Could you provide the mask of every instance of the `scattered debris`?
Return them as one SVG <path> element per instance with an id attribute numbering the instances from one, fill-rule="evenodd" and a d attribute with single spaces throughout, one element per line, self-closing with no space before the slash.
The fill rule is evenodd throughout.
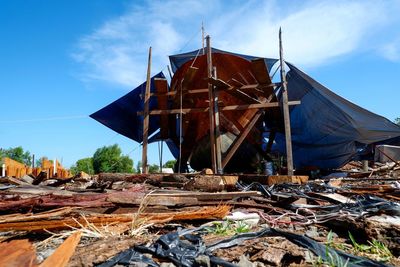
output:
<path id="1" fill-rule="evenodd" d="M 192 266 L 196 264 L 230 266 L 253 266 L 324 265 L 373 266 L 398 265 L 400 253 L 400 187 L 392 169 L 387 169 L 385 175 L 362 178 L 350 178 L 356 171 L 353 163 L 351 171 L 344 169 L 340 172 L 350 174 L 343 178 L 335 176 L 318 180 L 304 180 L 300 183 L 279 183 L 269 186 L 267 176 L 253 175 L 167 174 L 101 174 L 97 176 L 81 174 L 69 179 L 51 181 L 44 179 L 34 186 L 35 179 L 1 178 L 0 196 L 0 245 L 2 254 L 1 263 L 15 262 L 16 266 L 111 266 L 135 263 L 150 266 L 163 266 L 169 262 L 177 266 Z"/>

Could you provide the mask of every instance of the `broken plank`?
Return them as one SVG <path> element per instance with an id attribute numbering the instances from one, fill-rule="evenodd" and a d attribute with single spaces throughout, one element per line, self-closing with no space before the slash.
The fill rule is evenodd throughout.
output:
<path id="1" fill-rule="evenodd" d="M 56 249 L 54 253 L 47 258 L 44 262 L 39 265 L 39 267 L 65 267 L 68 263 L 71 257 L 74 253 L 77 246 L 81 238 L 81 232 L 76 232 L 70 236 Z"/>

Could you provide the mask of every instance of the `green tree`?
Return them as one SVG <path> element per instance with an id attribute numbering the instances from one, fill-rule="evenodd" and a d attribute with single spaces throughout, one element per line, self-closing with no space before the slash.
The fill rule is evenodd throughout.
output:
<path id="1" fill-rule="evenodd" d="M 398 118 L 395 118 L 394 123 L 397 123 L 395 124 L 400 125 L 400 117 L 396 117 Z"/>
<path id="2" fill-rule="evenodd" d="M 159 165 L 155 164 L 151 164 L 153 165 L 149 165 L 148 168 L 148 173 L 157 173 L 161 172 L 159 170 Z"/>
<path id="3" fill-rule="evenodd" d="M 93 158 L 89 157 L 90 158 L 84 158 L 77 161 L 70 169 L 71 171 L 74 175 L 82 171 L 88 174 L 94 174 L 93 162 Z"/>
<path id="4" fill-rule="evenodd" d="M 171 168 L 173 169 L 176 162 L 176 160 L 170 160 L 164 163 L 166 164 L 163 164 L 163 168 Z"/>
<path id="5" fill-rule="evenodd" d="M 35 167 L 42 167 L 42 161 L 45 160 L 47 161 L 48 159 L 48 157 L 44 156 L 42 157 L 41 157 L 35 161 Z M 52 163 L 50 164 L 53 164 L 53 160 L 48 160 Z"/>
<path id="6" fill-rule="evenodd" d="M 129 158 L 129 157 L 125 155 L 121 155 L 121 150 L 117 144 L 109 146 L 105 146 L 101 148 L 97 149 L 93 156 L 93 168 L 95 173 L 106 172 L 111 172 L 115 173 L 119 172 L 124 173 L 131 173 L 134 171 L 133 166 L 133 160 Z"/>
<path id="7" fill-rule="evenodd" d="M 24 149 L 20 146 L 3 150 L 2 148 L 0 155 L 2 157 L 8 157 L 14 160 L 29 166 L 32 164 L 32 160 L 31 155 L 29 151 L 24 151 Z"/>

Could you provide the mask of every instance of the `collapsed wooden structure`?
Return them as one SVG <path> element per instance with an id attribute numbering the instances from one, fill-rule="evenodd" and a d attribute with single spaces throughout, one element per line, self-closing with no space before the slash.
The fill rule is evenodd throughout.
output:
<path id="1" fill-rule="evenodd" d="M 327 170 L 336 169 L 353 160 L 367 160 L 373 157 L 374 146 L 381 144 L 400 145 L 400 127 L 383 117 L 366 110 L 337 95 L 292 64 L 284 61 L 281 37 L 279 59 L 255 57 L 212 48 L 207 36 L 207 47 L 189 52 L 170 56 L 171 70 L 171 81 L 161 72 L 151 77 L 151 48 L 149 55 L 147 81 L 105 107 L 90 115 L 94 119 L 115 131 L 143 145 L 142 165 L 147 165 L 147 143 L 164 141 L 177 161 L 175 172 L 186 172 L 189 164 L 192 169 L 199 171 L 205 168 L 211 168 L 214 173 L 253 173 L 268 169 L 261 165 L 273 162 L 288 166 L 281 173 L 293 174 L 293 169 L 313 170 L 320 169 Z M 280 79 L 274 76 L 280 69 Z M 285 65 L 289 69 L 286 74 Z"/>
<path id="2" fill-rule="evenodd" d="M 147 152 L 149 115 L 160 115 L 160 139 L 172 138 L 169 132 L 180 132 L 172 141 L 179 147 L 178 171 L 182 170 L 181 166 L 194 156 L 194 151 L 204 137 L 209 142 L 210 150 L 211 168 L 214 173 L 222 174 L 224 169 L 246 139 L 253 144 L 259 145 L 261 138 L 261 133 L 255 125 L 263 121 L 264 116 L 280 118 L 282 107 L 286 142 L 287 167 L 289 175 L 293 175 L 293 164 L 291 146 L 289 105 L 298 105 L 301 101 L 288 101 L 281 37 L 280 31 L 280 64 L 281 82 L 277 83 L 272 82 L 267 64 L 263 58 L 255 59 L 250 62 L 237 56 L 212 52 L 209 35 L 205 38 L 207 46 L 202 55 L 197 55 L 194 59 L 187 62 L 175 72 L 169 89 L 167 78 L 154 78 L 156 93 L 150 95 L 150 85 L 151 47 L 149 51 L 149 56 L 146 89 L 144 97 L 144 111 L 138 114 L 144 116 L 143 125 L 143 151 L 142 162 L 147 164 Z M 222 135 L 226 133 L 234 133 L 234 136 L 223 154 L 222 147 Z M 157 98 L 158 109 L 149 110 L 149 100 L 151 96 Z M 275 92 L 277 87 L 281 87 L 282 102 L 278 101 Z M 173 119 L 172 115 L 179 115 L 179 126 Z M 192 167 L 201 161 L 197 160 L 192 163 Z M 209 166 L 199 164 L 198 169 Z M 183 131 L 185 136 L 184 142 L 182 140 Z M 144 174 L 148 170 L 144 168 Z"/>

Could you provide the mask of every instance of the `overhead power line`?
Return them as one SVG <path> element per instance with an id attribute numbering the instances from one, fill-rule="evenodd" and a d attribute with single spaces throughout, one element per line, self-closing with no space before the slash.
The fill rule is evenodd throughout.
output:
<path id="1" fill-rule="evenodd" d="M 9 120 L 0 120 L 0 124 L 9 123 L 20 123 L 35 122 L 50 121 L 69 120 L 77 119 L 88 118 L 88 115 L 77 115 L 73 116 L 65 116 L 51 117 L 43 118 L 27 119 Z"/>

